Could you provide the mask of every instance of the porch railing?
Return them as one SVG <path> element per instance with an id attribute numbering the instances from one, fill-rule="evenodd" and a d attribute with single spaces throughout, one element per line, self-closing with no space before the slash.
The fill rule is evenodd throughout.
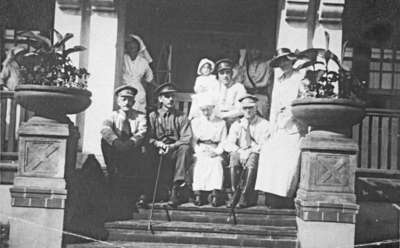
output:
<path id="1" fill-rule="evenodd" d="M 1 160 L 17 160 L 18 144 L 18 128 L 22 122 L 28 120 L 32 113 L 26 110 L 16 103 L 13 91 L 0 91 L 0 148 Z"/>
<path id="2" fill-rule="evenodd" d="M 366 116 L 360 124 L 353 127 L 352 134 L 353 138 L 357 141 L 360 147 L 360 154 L 358 160 L 358 167 L 360 171 L 376 171 L 394 173 L 400 174 L 400 111 L 389 109 L 376 109 L 370 108 L 366 110 Z M 25 110 L 15 103 L 14 92 L 8 91 L 0 91 L 0 128 L 0 146 L 1 160 L 17 160 L 17 131 L 20 124 L 28 119 L 33 114 Z M 176 98 L 176 107 L 185 113 L 189 112 L 191 105 L 191 93 L 177 93 Z"/>
<path id="3" fill-rule="evenodd" d="M 392 172 L 396 171 L 400 172 L 400 162 L 399 158 L 400 152 L 400 111 L 391 109 L 378 109 L 370 108 L 366 110 L 366 115 L 361 123 L 353 127 L 353 138 L 358 141 L 360 149 L 360 155 L 358 158 L 358 167 L 362 170 L 372 171 L 376 170 Z"/>

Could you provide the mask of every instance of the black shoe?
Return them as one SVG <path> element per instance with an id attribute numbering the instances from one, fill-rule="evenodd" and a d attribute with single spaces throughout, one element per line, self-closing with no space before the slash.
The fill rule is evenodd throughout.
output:
<path id="1" fill-rule="evenodd" d="M 212 196 L 211 200 L 211 204 L 213 207 L 217 207 L 221 205 L 222 205 L 221 200 L 220 202 L 217 196 Z"/>
<path id="2" fill-rule="evenodd" d="M 226 204 L 226 208 L 232 208 L 232 200 L 228 200 Z"/>
<path id="3" fill-rule="evenodd" d="M 148 209 L 150 208 L 149 204 L 143 199 L 140 199 L 136 204 L 137 208 Z"/>
<path id="4" fill-rule="evenodd" d="M 213 207 L 218 207 L 224 204 L 223 203 L 221 192 L 218 190 L 213 190 L 213 192 L 211 194 L 211 198 L 210 202 Z"/>
<path id="5" fill-rule="evenodd" d="M 175 184 L 172 189 L 170 198 L 168 202 L 168 205 L 174 208 L 175 208 L 182 203 L 183 203 L 183 198 L 185 186 L 184 182 L 183 184 L 179 185 L 180 184 Z"/>
<path id="6" fill-rule="evenodd" d="M 200 194 L 195 196 L 194 205 L 199 206 L 205 205 L 204 204 L 204 203 L 201 198 L 201 195 Z"/>
<path id="7" fill-rule="evenodd" d="M 242 194 L 239 200 L 237 208 L 239 209 L 244 208 L 250 207 L 256 205 L 257 200 L 252 198 L 254 198 L 254 195 L 250 194 L 250 196 L 247 194 Z"/>

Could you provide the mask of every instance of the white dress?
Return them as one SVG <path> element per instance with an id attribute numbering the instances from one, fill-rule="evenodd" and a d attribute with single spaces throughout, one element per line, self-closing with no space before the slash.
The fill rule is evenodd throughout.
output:
<path id="1" fill-rule="evenodd" d="M 194 155 L 195 159 L 193 174 L 193 191 L 205 191 L 218 190 L 222 189 L 223 177 L 222 159 L 221 155 L 223 151 L 222 146 L 222 142 L 226 137 L 227 133 L 226 129 L 225 122 L 219 118 L 213 117 L 208 120 L 203 116 L 200 116 L 193 119 L 191 123 L 194 139 L 194 145 L 193 145 L 195 153 Z M 214 157 L 210 157 L 210 150 L 214 150 L 219 155 Z M 211 143 L 217 143 L 215 144 L 209 144 Z"/>
<path id="2" fill-rule="evenodd" d="M 295 192 L 298 180 L 301 134 L 304 130 L 304 126 L 294 119 L 291 112 L 291 102 L 297 98 L 302 88 L 302 81 L 304 74 L 300 72 L 294 72 L 290 77 L 278 80 L 274 85 L 272 96 L 270 119 L 271 129 L 271 134 L 270 138 L 261 149 L 260 155 L 258 172 L 256 182 L 255 189 L 285 197 L 291 197 Z"/>
<path id="3" fill-rule="evenodd" d="M 140 55 L 139 55 L 133 60 L 126 54 L 124 54 L 123 75 L 123 83 L 135 87 L 138 91 L 138 92 L 135 98 L 135 103 L 133 108 L 142 112 L 146 114 L 146 94 L 144 86 L 143 88 L 143 83 L 150 82 L 153 80 L 153 73 L 151 69 L 147 60 Z"/>

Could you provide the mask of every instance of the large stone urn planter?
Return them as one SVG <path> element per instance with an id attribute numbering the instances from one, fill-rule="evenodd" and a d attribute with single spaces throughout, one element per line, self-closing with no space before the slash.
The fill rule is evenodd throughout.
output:
<path id="1" fill-rule="evenodd" d="M 21 105 L 25 108 L 35 113 L 35 116 L 38 116 L 63 122 L 66 122 L 66 114 L 75 114 L 83 111 L 88 108 L 91 103 L 90 96 L 91 98 L 91 92 L 84 89 L 36 85 L 20 85 L 15 88 L 15 95 L 17 103 Z"/>
<path id="2" fill-rule="evenodd" d="M 347 129 L 351 128 L 354 125 L 362 120 L 365 112 L 365 103 L 361 101 L 357 101 L 348 99 L 313 98 L 312 98 L 307 98 L 303 99 L 299 99 L 292 102 L 292 112 L 296 119 L 301 121 L 311 127 L 311 133 L 314 134 L 318 133 L 328 135 L 337 135 L 341 136 L 345 134 Z"/>
<path id="3" fill-rule="evenodd" d="M 63 229 L 68 185 L 70 177 L 75 169 L 79 134 L 78 128 L 72 123 L 66 114 L 74 114 L 84 111 L 91 103 L 89 91 L 81 89 L 34 85 L 21 85 L 15 88 L 16 101 L 25 108 L 34 112 L 36 115 L 19 127 L 19 166 L 17 175 L 14 180 L 14 186 L 10 189 L 12 201 L 12 210 L 13 218 L 10 225 L 10 246 L 19 248 L 38 247 L 61 247 Z M 49 232 L 49 230 L 60 230 L 57 232 Z M 43 225 L 48 228 L 36 228 Z M 21 219 L 25 221 L 17 221 Z"/>

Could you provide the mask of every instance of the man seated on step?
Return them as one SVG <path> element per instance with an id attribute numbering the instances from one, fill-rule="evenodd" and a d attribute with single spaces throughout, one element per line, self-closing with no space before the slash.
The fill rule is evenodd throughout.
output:
<path id="1" fill-rule="evenodd" d="M 143 156 L 141 152 L 141 146 L 147 130 L 147 123 L 145 114 L 132 108 L 135 102 L 135 98 L 137 91 L 135 87 L 124 85 L 117 88 L 115 92 L 119 109 L 112 112 L 111 116 L 104 121 L 101 131 L 102 140 L 101 145 L 104 158 L 109 176 L 111 196 L 110 204 L 111 214 L 110 218 L 131 218 L 135 205 L 137 194 L 139 170 Z"/>
<path id="2" fill-rule="evenodd" d="M 168 205 L 174 207 L 188 200 L 191 179 L 189 175 L 188 170 L 192 163 L 193 150 L 191 146 L 192 134 L 192 130 L 189 122 L 185 114 L 174 108 L 174 94 L 176 90 L 173 85 L 174 84 L 166 83 L 159 86 L 156 90 L 160 107 L 156 110 L 150 113 L 149 118 L 150 127 L 149 134 L 149 142 L 153 149 L 152 154 L 157 159 L 156 163 L 162 162 L 161 166 L 161 171 L 159 179 L 159 200 L 165 200 L 166 196 L 165 192 L 171 189 Z M 161 161 L 160 156 L 163 156 Z"/>
<path id="3" fill-rule="evenodd" d="M 231 185 L 233 193 L 228 202 L 227 207 L 236 207 L 231 205 L 234 204 L 239 198 L 238 208 L 244 208 L 256 204 L 257 199 L 257 195 L 254 189 L 257 172 L 260 147 L 267 141 L 269 134 L 269 125 L 268 121 L 257 115 L 257 97 L 247 94 L 239 99 L 244 117 L 234 122 L 231 127 L 224 147 L 225 150 L 230 153 L 229 172 L 231 181 Z"/>

